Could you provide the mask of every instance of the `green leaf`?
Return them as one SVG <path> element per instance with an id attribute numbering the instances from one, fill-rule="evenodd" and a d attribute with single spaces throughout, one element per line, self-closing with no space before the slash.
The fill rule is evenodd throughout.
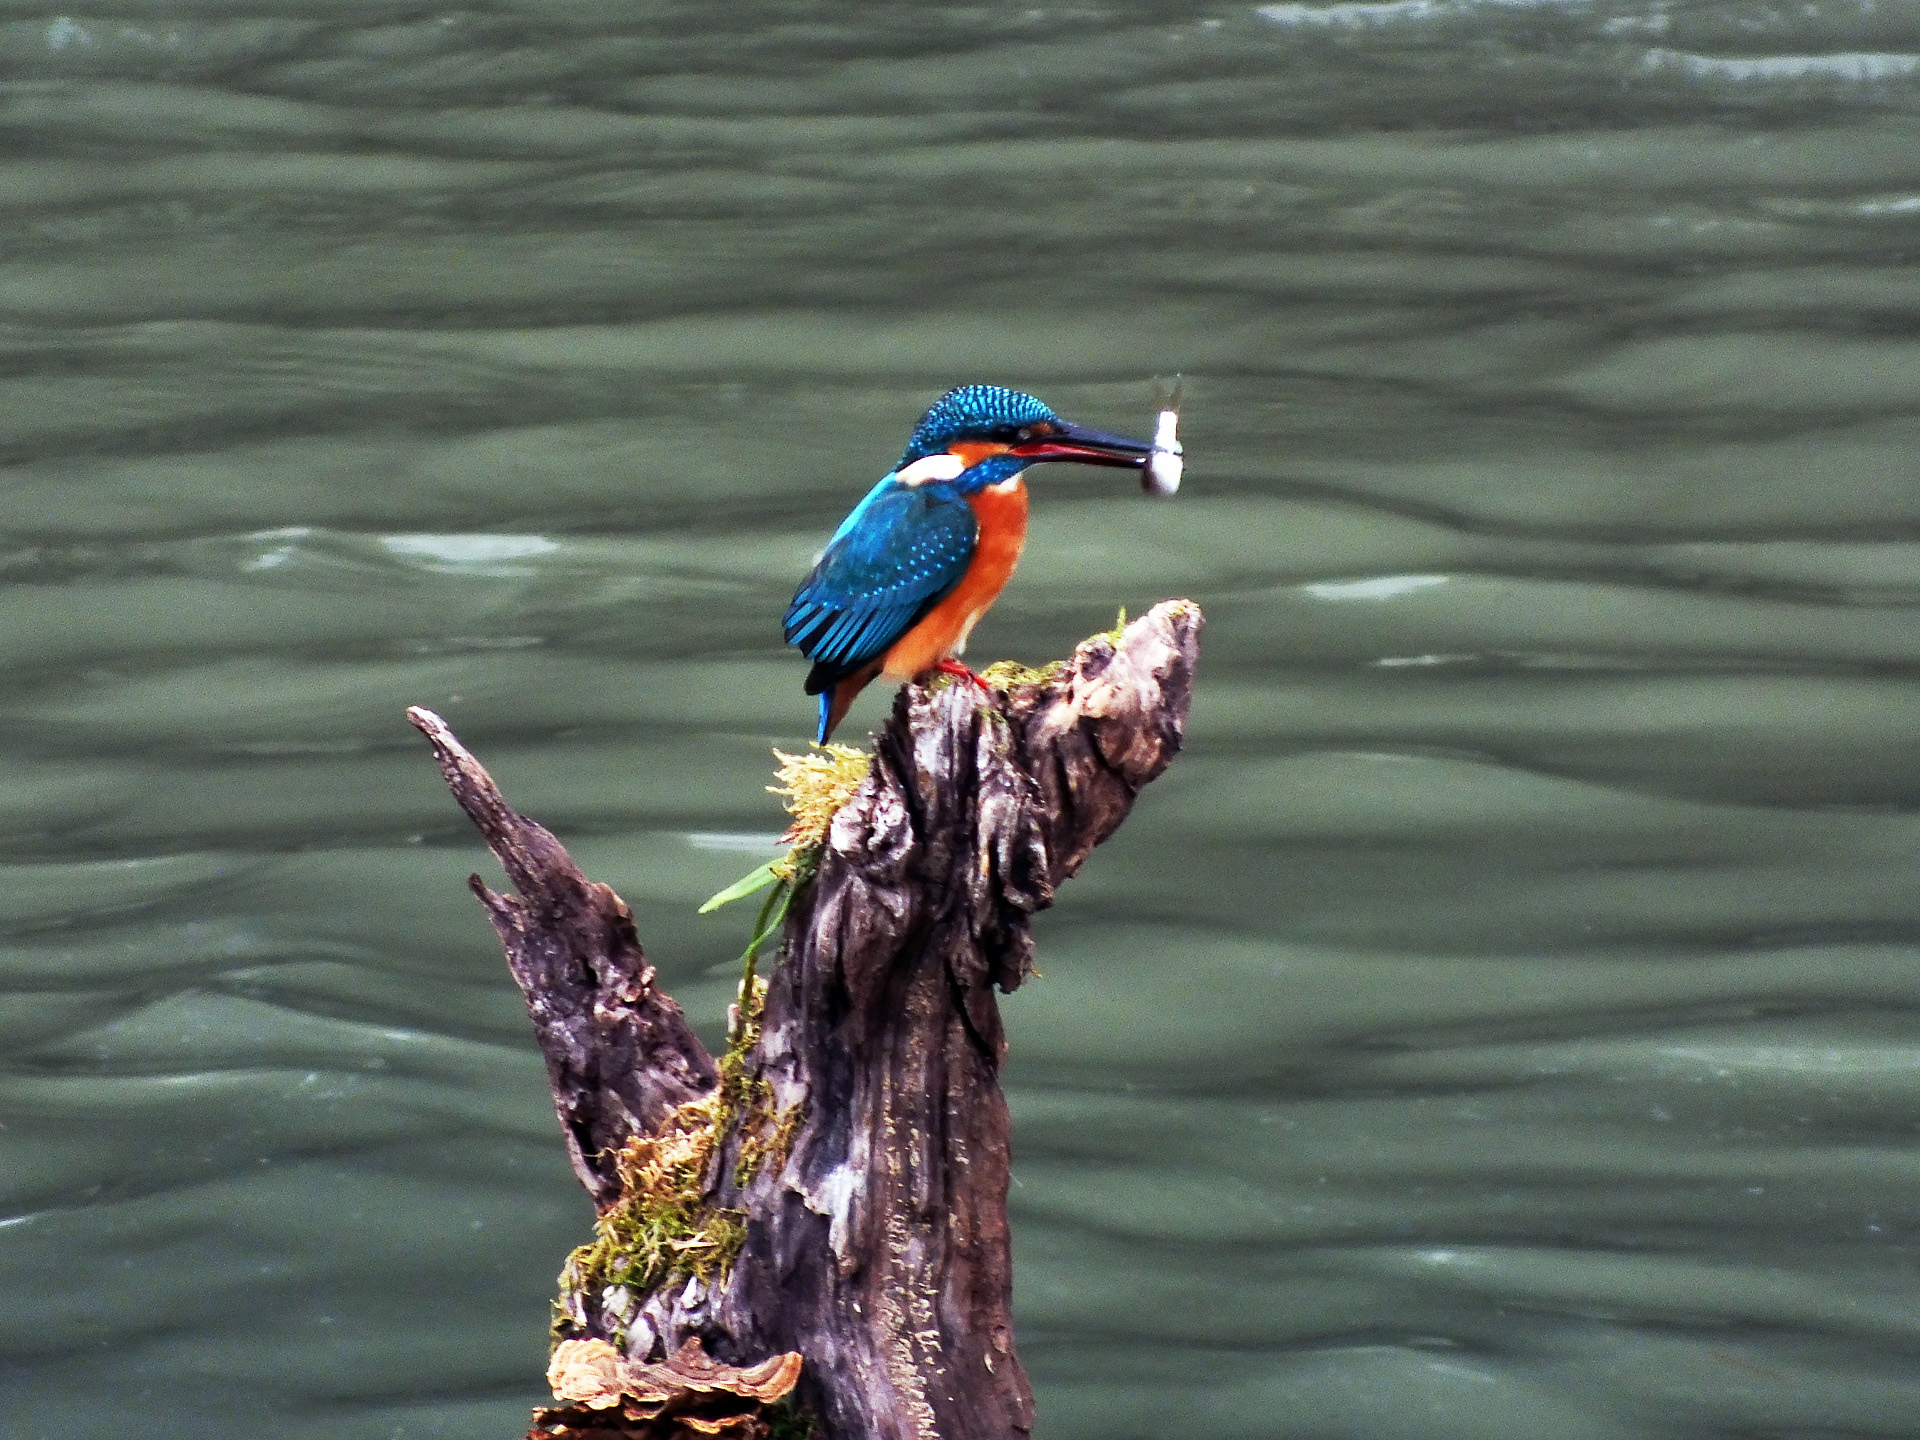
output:
<path id="1" fill-rule="evenodd" d="M 781 929 L 790 904 L 793 893 L 792 886 L 783 883 L 780 889 L 769 897 L 763 908 L 756 927 L 756 931 L 743 957 L 745 964 L 751 969 L 761 947 Z"/>
<path id="2" fill-rule="evenodd" d="M 698 914 L 707 914 L 720 907 L 755 893 L 776 882 L 778 878 L 774 868 L 778 861 L 769 861 L 711 897 L 699 907 Z"/>

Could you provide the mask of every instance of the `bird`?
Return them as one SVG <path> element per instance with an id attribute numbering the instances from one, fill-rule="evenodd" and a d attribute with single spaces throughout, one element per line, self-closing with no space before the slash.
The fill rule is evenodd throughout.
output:
<path id="1" fill-rule="evenodd" d="M 1008 583 L 1024 547 L 1029 505 L 1023 472 L 1037 461 L 1064 461 L 1141 470 L 1148 464 L 1153 444 L 1066 422 L 1036 397 L 998 385 L 972 384 L 951 389 L 936 401 L 917 424 L 899 461 L 848 514 L 793 597 L 784 619 L 784 639 L 812 661 L 804 692 L 818 697 L 817 743 L 825 745 L 857 695 L 878 676 L 904 681 L 939 670 L 985 684 L 959 660 L 971 631 Z"/>

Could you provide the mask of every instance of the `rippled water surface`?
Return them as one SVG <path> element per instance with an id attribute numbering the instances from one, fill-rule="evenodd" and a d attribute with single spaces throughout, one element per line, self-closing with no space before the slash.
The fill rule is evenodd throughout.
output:
<path id="1" fill-rule="evenodd" d="M 1103 471 L 1040 470 L 1027 562 L 972 651 L 1038 662 L 1161 596 L 1192 594 L 1211 616 L 1188 751 L 1041 925 L 1042 979 L 1011 999 L 1019 1322 L 1048 1440 L 1626 1440 L 1920 1435 L 1920 670 L 1920 124 L 1920 8 L 1871 0 L 1363 0 L 1248 6 L 540 3 L 438 11 L 402 0 L 113 0 L 85 13 L 0 10 L 0 861 L 0 1403 L 20 1436 L 508 1437 L 539 1395 L 551 1277 L 586 1227 L 521 1007 L 463 878 L 484 859 L 400 712 L 415 701 L 443 711 L 509 789 L 633 903 L 663 976 L 712 1033 L 745 921 L 692 908 L 766 853 L 769 745 L 798 743 L 810 719 L 777 619 L 809 557 L 941 388 L 977 378 L 1028 386 L 1083 423 L 1142 431 L 1155 372 L 1189 375 L 1187 489 L 1166 503 Z"/>

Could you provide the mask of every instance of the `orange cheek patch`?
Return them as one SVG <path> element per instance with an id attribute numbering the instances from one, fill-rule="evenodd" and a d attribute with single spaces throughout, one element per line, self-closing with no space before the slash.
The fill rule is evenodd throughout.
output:
<path id="1" fill-rule="evenodd" d="M 1010 444 L 991 442 L 963 442 L 951 444 L 948 452 L 960 457 L 966 467 L 970 467 L 989 457 L 1009 452 L 1012 448 Z"/>

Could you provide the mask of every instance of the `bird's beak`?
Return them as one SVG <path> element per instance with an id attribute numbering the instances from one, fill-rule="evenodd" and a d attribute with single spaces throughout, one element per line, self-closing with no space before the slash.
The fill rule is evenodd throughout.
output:
<path id="1" fill-rule="evenodd" d="M 1010 454 L 1035 461 L 1056 460 L 1137 469 L 1144 467 L 1153 449 L 1151 442 L 1124 437 L 1065 422 L 1055 422 L 1057 428 L 1052 433 L 1011 447 Z"/>

